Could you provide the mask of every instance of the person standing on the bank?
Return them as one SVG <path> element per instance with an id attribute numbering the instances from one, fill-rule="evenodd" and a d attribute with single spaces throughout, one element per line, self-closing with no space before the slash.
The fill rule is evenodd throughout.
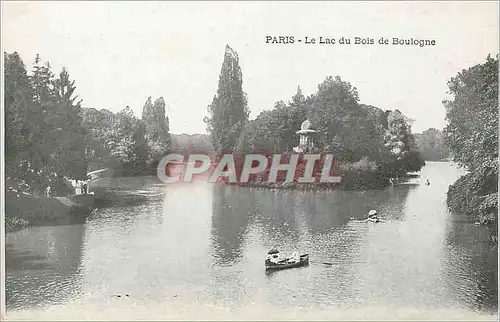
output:
<path id="1" fill-rule="evenodd" d="M 46 197 L 50 198 L 51 194 L 51 189 L 50 184 L 48 187 L 47 185 L 46 192 Z"/>
<path id="2" fill-rule="evenodd" d="M 82 188 L 82 192 L 85 196 L 87 193 L 87 183 L 85 182 L 83 182 Z"/>

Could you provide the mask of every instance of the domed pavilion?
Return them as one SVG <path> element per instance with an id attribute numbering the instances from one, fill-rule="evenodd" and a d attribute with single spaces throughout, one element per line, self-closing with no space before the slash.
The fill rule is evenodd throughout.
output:
<path id="1" fill-rule="evenodd" d="M 314 147 L 314 143 L 313 138 L 316 133 L 316 131 L 311 128 L 312 124 L 309 120 L 305 120 L 301 125 L 301 129 L 296 132 L 299 136 L 299 145 L 293 148 L 294 152 L 300 153 L 311 152 Z"/>

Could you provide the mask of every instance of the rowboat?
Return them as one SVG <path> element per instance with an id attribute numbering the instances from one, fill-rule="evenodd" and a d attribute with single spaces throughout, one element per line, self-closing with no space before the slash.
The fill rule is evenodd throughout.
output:
<path id="1" fill-rule="evenodd" d="M 292 268 L 305 266 L 309 264 L 309 254 L 303 254 L 299 256 L 299 260 L 291 261 L 290 262 L 290 258 L 286 258 L 281 260 L 276 263 L 271 262 L 271 260 L 267 259 L 265 260 L 265 264 L 266 270 L 278 270 Z"/>
<path id="2" fill-rule="evenodd" d="M 378 217 L 377 212 L 376 210 L 370 210 L 369 214 L 368 215 L 367 221 L 374 222 L 378 222 L 380 221 Z"/>

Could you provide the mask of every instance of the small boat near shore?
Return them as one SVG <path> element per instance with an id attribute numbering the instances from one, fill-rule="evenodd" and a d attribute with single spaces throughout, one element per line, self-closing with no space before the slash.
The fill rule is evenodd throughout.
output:
<path id="1" fill-rule="evenodd" d="M 292 268 L 306 266 L 309 264 L 309 254 L 303 254 L 299 256 L 301 257 L 298 261 L 288 262 L 286 258 L 277 263 L 272 263 L 267 260 L 265 266 L 266 266 L 266 270 L 278 270 Z"/>
<path id="2" fill-rule="evenodd" d="M 378 216 L 378 214 L 376 210 L 370 210 L 370 211 L 366 220 L 368 222 L 380 222 L 380 220 Z"/>
<path id="3" fill-rule="evenodd" d="M 289 257 L 277 260 L 279 251 L 273 248 L 268 254 L 268 258 L 266 258 L 265 263 L 266 271 L 273 270 L 280 270 L 285 269 L 305 266 L 309 264 L 309 254 L 305 254 L 299 255 L 297 253 Z"/>

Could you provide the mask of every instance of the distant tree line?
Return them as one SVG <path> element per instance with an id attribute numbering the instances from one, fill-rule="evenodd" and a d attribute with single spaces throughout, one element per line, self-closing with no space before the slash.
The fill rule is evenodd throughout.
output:
<path id="1" fill-rule="evenodd" d="M 86 148 L 89 171 L 103 168 L 113 168 L 116 176 L 132 176 L 150 173 L 157 163 L 170 149 L 169 121 L 165 114 L 165 103 L 162 97 L 156 99 L 153 104 L 152 98 L 148 97 L 143 108 L 142 119 L 136 118 L 128 106 L 116 114 L 104 109 L 98 110 L 91 108 L 83 110 L 83 123 L 88 132 Z"/>
<path id="2" fill-rule="evenodd" d="M 216 153 L 214 149 L 209 135 L 203 134 L 171 134 L 171 152 L 174 153 L 183 155 L 187 157 L 191 154 L 201 154 L 210 156 L 211 158 L 215 158 Z"/>
<path id="3" fill-rule="evenodd" d="M 357 89 L 339 77 L 328 77 L 319 85 L 316 93 L 306 98 L 299 87 L 289 102 L 280 101 L 275 104 L 274 108 L 261 113 L 253 120 L 249 120 L 249 111 L 245 94 L 242 88 L 242 76 L 238 55 L 227 45 L 220 74 L 217 93 L 208 108 L 209 117 L 204 118 L 214 147 L 218 153 L 236 152 L 249 153 L 290 153 L 299 140 L 296 131 L 300 129 L 302 122 L 308 119 L 312 122 L 312 128 L 317 131 L 316 143 L 317 151 L 324 153 L 332 153 L 343 166 L 345 173 L 356 171 L 366 177 L 368 172 L 375 173 L 377 178 L 384 178 L 401 176 L 411 171 L 419 171 L 425 163 L 411 131 L 412 121 L 398 110 L 390 111 L 371 106 L 360 104 Z"/>
<path id="4" fill-rule="evenodd" d="M 83 108 L 82 102 L 75 94 L 76 85 L 64 67 L 57 76 L 53 74 L 49 62 L 43 63 L 39 55 L 36 56 L 33 69 L 29 75 L 19 53 L 4 53 L 5 67 L 5 170 L 7 187 L 24 191 L 30 193 L 43 191 L 49 184 L 55 192 L 64 188 L 67 179 L 86 180 L 88 171 L 111 167 L 118 175 L 131 176 L 141 174 L 151 174 L 151 170 L 163 155 L 170 150 L 169 119 L 165 114 L 165 101 L 160 97 L 153 102 L 151 97 L 146 100 L 143 110 L 142 119 L 136 118 L 128 106 L 116 114 L 105 109 Z"/>
<path id="5" fill-rule="evenodd" d="M 439 161 L 448 160 L 451 155 L 450 149 L 446 146 L 444 135 L 439 129 L 431 128 L 427 130 L 420 133 L 415 134 L 417 145 L 423 156 L 425 160 L 430 161 Z"/>
<path id="6" fill-rule="evenodd" d="M 445 142 L 453 154 L 453 160 L 466 169 L 468 173 L 460 178 L 449 188 L 447 196 L 447 204 L 451 210 L 483 223 L 496 223 L 498 211 L 498 54 L 495 59 L 489 56 L 483 64 L 479 64 L 462 71 L 450 80 L 448 84 L 452 99 L 444 101 L 448 123 L 444 130 Z"/>

